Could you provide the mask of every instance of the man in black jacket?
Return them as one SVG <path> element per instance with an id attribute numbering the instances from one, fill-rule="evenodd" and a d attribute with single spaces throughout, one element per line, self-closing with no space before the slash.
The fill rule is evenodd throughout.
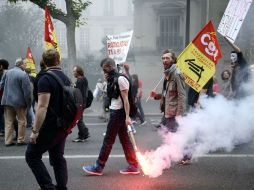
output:
<path id="1" fill-rule="evenodd" d="M 81 92 L 83 97 L 84 103 L 84 107 L 86 104 L 86 93 L 88 89 L 88 82 L 85 76 L 84 77 L 84 72 L 82 68 L 79 66 L 74 66 L 73 70 L 73 74 L 76 79 L 77 79 L 75 83 L 75 87 L 79 89 L 80 89 Z M 78 133 L 78 137 L 72 142 L 84 142 L 88 137 L 89 139 L 89 133 L 88 129 L 85 124 L 83 120 L 83 117 L 81 117 L 81 118 L 77 124 L 79 132 Z"/>

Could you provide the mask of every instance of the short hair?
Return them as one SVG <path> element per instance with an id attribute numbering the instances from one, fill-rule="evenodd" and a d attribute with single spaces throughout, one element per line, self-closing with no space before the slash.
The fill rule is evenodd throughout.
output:
<path id="1" fill-rule="evenodd" d="M 49 49 L 45 51 L 44 51 L 42 55 L 43 62 L 44 62 L 46 66 L 55 66 L 58 64 L 56 64 L 57 62 L 60 58 L 60 56 L 57 50 L 53 49 Z"/>
<path id="2" fill-rule="evenodd" d="M 227 72 L 229 73 L 229 79 L 231 76 L 231 72 L 230 71 L 226 69 L 227 70 L 222 71 L 221 75 L 221 79 L 223 80 L 227 79 L 224 77 L 224 73 Z"/>
<path id="3" fill-rule="evenodd" d="M 43 58 L 40 62 L 40 68 L 41 70 L 45 70 L 46 68 L 46 66 L 43 60 Z"/>
<path id="4" fill-rule="evenodd" d="M 84 76 L 84 70 L 82 69 L 83 68 L 77 65 L 73 67 L 76 68 L 76 71 L 78 75 L 83 76 Z"/>
<path id="5" fill-rule="evenodd" d="M 115 67 L 116 66 L 115 61 L 111 58 L 105 58 L 101 61 L 100 66 L 102 67 L 104 65 L 109 65 L 113 67 Z"/>
<path id="6" fill-rule="evenodd" d="M 8 61 L 4 59 L 0 59 L 0 65 L 4 68 L 2 69 L 7 70 L 9 66 L 9 62 Z"/>
<path id="7" fill-rule="evenodd" d="M 15 65 L 15 66 L 19 67 L 24 64 L 24 59 L 22 58 L 18 58 L 17 60 L 16 58 Z"/>
<path id="8" fill-rule="evenodd" d="M 171 56 L 173 60 L 173 63 L 177 63 L 177 58 L 175 52 L 171 49 L 165 49 L 162 54 L 165 55 L 163 54 L 171 53 L 172 56 Z"/>

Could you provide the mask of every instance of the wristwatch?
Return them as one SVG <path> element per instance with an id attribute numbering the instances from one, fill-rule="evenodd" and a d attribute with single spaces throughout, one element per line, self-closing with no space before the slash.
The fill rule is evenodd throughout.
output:
<path id="1" fill-rule="evenodd" d="M 32 128 L 32 133 L 36 134 L 40 132 L 38 131 L 37 131 Z"/>

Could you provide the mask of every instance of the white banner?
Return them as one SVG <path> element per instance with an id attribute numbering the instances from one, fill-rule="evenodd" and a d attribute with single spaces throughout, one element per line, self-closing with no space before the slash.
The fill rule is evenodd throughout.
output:
<path id="1" fill-rule="evenodd" d="M 106 36 L 107 40 L 107 49 L 109 57 L 115 60 L 116 64 L 122 63 L 126 61 L 127 56 L 129 49 L 133 33 L 133 31 L 129 31 L 127 32 L 121 33 L 117 35 L 108 35 Z"/>
<path id="2" fill-rule="evenodd" d="M 235 40 L 243 22 L 246 15 L 253 0 L 230 0 L 222 18 L 218 28 L 217 30 L 221 35 L 226 36 L 233 44 Z"/>

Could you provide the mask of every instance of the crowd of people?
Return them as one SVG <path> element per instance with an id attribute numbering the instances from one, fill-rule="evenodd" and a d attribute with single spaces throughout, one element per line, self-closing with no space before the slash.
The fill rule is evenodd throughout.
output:
<path id="1" fill-rule="evenodd" d="M 73 75 L 76 79 L 74 83 L 61 71 L 59 53 L 53 49 L 49 49 L 44 52 L 40 63 L 41 71 L 37 74 L 36 78 L 31 77 L 27 68 L 25 60 L 21 58 L 17 59 L 13 68 L 8 70 L 9 65 L 8 61 L 4 59 L 0 59 L 0 95 L 1 99 L 0 114 L 0 135 L 4 137 L 5 147 L 17 145 L 18 146 L 27 145 L 25 156 L 27 163 L 34 175 L 41 189 L 67 189 L 67 164 L 64 156 L 64 150 L 67 134 L 61 128 L 57 127 L 57 120 L 56 115 L 63 114 L 60 106 L 63 100 L 61 86 L 51 77 L 45 73 L 50 71 L 59 77 L 66 86 L 74 85 L 74 87 L 80 90 L 85 103 L 88 86 L 88 81 L 85 75 L 82 67 L 77 65 L 73 67 Z M 127 132 L 127 126 L 147 125 L 147 122 L 142 105 L 142 81 L 137 74 L 130 74 L 129 64 L 118 65 L 112 58 L 106 58 L 101 61 L 100 65 L 104 75 L 104 80 L 99 79 L 93 94 L 96 100 L 102 101 L 102 112 L 101 117 L 108 123 L 101 148 L 97 159 L 93 165 L 85 165 L 82 167 L 85 172 L 91 175 L 103 175 L 103 171 L 117 137 L 118 135 L 128 164 L 125 169 L 120 170 L 120 174 L 138 174 L 140 173 L 138 160 L 136 156 L 135 151 Z M 227 99 L 238 99 L 243 97 L 245 93 L 241 85 L 249 79 L 249 68 L 239 48 L 225 39 L 234 48 L 230 55 L 231 61 L 231 67 L 222 71 L 221 76 L 222 82 L 219 86 L 217 79 L 214 75 L 202 89 L 200 93 L 189 87 L 188 90 L 184 80 L 184 76 L 176 66 L 177 58 L 174 51 L 170 49 L 164 50 L 161 57 L 164 71 L 163 85 L 161 91 L 156 90 L 150 91 L 150 97 L 160 101 L 160 112 L 163 113 L 160 123 L 154 127 L 159 129 L 163 129 L 171 133 L 175 133 L 178 127 L 177 118 L 183 116 L 186 112 L 186 108 L 189 107 L 189 112 L 201 109 L 200 99 L 202 96 L 213 97 L 219 94 L 223 95 Z M 83 142 L 90 137 L 89 131 L 84 122 L 83 117 L 77 122 L 78 130 L 77 138 L 72 142 Z M 42 160 L 42 155 L 47 151 L 49 152 L 50 164 L 53 166 L 57 184 L 55 186 Z M 192 154 L 184 155 L 180 163 L 184 165 L 190 162 Z M 26 141 L 26 128 L 31 128 L 31 134 L 29 138 L 29 142 Z M 133 102 L 137 110 L 133 112 L 132 104 Z M 132 128 L 133 132 L 136 128 Z"/>

